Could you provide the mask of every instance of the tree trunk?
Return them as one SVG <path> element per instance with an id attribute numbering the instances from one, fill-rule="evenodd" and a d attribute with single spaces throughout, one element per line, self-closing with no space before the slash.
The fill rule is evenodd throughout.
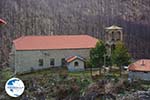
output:
<path id="1" fill-rule="evenodd" d="M 92 65 L 90 68 L 91 78 L 92 76 Z"/>
<path id="2" fill-rule="evenodd" d="M 111 74 L 112 70 L 112 66 L 110 66 L 109 71 Z"/>
<path id="3" fill-rule="evenodd" d="M 118 67 L 120 68 L 120 78 L 122 75 L 122 66 Z"/>
<path id="4" fill-rule="evenodd" d="M 101 75 L 101 67 L 99 67 L 99 75 Z"/>

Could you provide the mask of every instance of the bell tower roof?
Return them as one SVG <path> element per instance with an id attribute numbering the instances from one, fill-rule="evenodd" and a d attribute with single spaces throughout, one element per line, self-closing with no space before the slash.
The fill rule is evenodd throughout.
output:
<path id="1" fill-rule="evenodd" d="M 124 28 L 114 25 L 113 25 L 109 27 L 104 28 L 107 30 L 122 30 Z"/>

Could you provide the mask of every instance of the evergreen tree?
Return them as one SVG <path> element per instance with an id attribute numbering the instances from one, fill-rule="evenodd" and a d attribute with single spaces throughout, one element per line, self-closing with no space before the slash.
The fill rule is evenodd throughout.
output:
<path id="1" fill-rule="evenodd" d="M 96 47 L 91 49 L 90 54 L 90 61 L 92 65 L 92 67 L 99 67 L 99 74 L 101 74 L 101 69 L 104 64 L 104 54 L 106 54 L 106 49 L 104 43 L 104 42 L 99 40 L 96 45 Z"/>
<path id="2" fill-rule="evenodd" d="M 114 50 L 113 49 L 112 58 L 112 63 L 120 68 L 120 75 L 121 77 L 122 66 L 125 65 L 129 64 L 130 62 L 131 57 L 130 56 L 127 49 L 124 44 L 120 41 L 116 43 L 116 46 Z"/>

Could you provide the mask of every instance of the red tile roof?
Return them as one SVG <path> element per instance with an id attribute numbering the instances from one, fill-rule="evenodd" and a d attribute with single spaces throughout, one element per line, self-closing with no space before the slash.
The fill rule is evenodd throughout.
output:
<path id="1" fill-rule="evenodd" d="M 131 71 L 139 71 L 150 72 L 150 60 L 148 59 L 143 59 L 139 60 L 134 63 L 128 66 L 130 67 L 128 69 Z"/>
<path id="2" fill-rule="evenodd" d="M 4 20 L 0 19 L 0 24 L 7 24 Z"/>
<path id="3" fill-rule="evenodd" d="M 72 56 L 66 59 L 67 64 L 68 63 L 74 61 L 75 59 L 79 59 L 83 61 L 84 61 L 84 58 L 77 56 Z"/>
<path id="4" fill-rule="evenodd" d="M 18 50 L 35 50 L 52 49 L 74 49 L 87 48 L 91 48 L 95 47 L 97 41 L 98 41 L 97 39 L 87 35 L 56 35 L 54 36 L 24 36 L 17 39 L 13 41 L 14 45 L 17 51 Z"/>

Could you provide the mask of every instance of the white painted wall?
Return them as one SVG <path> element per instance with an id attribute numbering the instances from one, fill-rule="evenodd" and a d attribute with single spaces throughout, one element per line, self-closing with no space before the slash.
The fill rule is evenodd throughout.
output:
<path id="1" fill-rule="evenodd" d="M 85 70 L 84 67 L 84 61 L 82 61 L 78 59 L 77 59 L 73 61 L 68 64 L 67 67 L 69 71 L 81 71 Z M 79 63 L 79 66 L 74 66 L 74 63 L 77 62 Z"/>
<path id="2" fill-rule="evenodd" d="M 84 58 L 89 59 L 89 57 L 90 49 L 76 49 L 72 50 L 47 50 L 43 51 L 45 50 L 39 51 L 41 50 L 35 51 L 37 50 L 29 51 L 15 51 L 15 56 L 12 62 L 14 61 L 15 62 L 13 66 L 14 66 L 16 73 L 20 73 L 27 72 L 31 71 L 31 67 L 32 68 L 35 70 L 47 68 L 52 67 L 51 65 L 50 67 L 50 59 L 53 58 L 55 59 L 55 67 L 57 67 L 61 66 L 61 59 L 64 58 L 71 56 L 78 55 L 83 57 Z M 39 66 L 39 59 L 43 59 L 44 61 L 44 66 Z M 44 52 L 48 54 L 49 55 L 44 55 Z"/>
<path id="3" fill-rule="evenodd" d="M 150 72 L 145 73 L 143 72 L 135 72 L 129 71 L 129 78 L 134 79 L 148 80 L 150 80 Z"/>

